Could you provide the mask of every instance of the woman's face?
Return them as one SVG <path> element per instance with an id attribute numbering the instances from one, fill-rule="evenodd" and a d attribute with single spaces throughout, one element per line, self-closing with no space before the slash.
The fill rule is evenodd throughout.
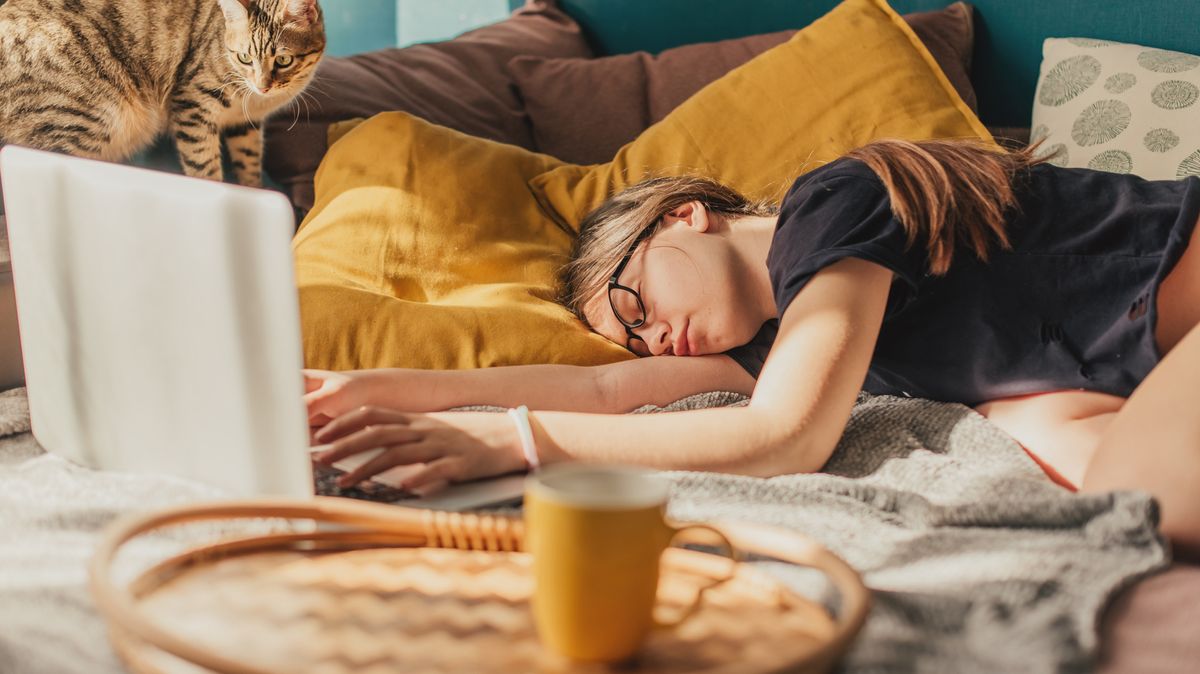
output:
<path id="1" fill-rule="evenodd" d="M 761 317 L 756 316 L 750 294 L 750 275 L 739 258 L 728 236 L 728 226 L 706 210 L 699 202 L 690 202 L 663 217 L 664 224 L 651 238 L 639 243 L 617 282 L 638 292 L 645 310 L 645 323 L 634 331 L 645 343 L 630 338 L 610 305 L 607 288 L 603 289 L 585 307 L 585 316 L 599 334 L 619 344 L 628 344 L 638 355 L 672 355 L 687 356 L 720 353 L 750 341 L 761 326 Z M 625 319 L 631 319 L 629 305 L 636 313 L 636 302 L 619 306 Z"/>

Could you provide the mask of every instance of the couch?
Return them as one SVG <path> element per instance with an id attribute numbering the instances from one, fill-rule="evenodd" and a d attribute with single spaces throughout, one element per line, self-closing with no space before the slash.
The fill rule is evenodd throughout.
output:
<path id="1" fill-rule="evenodd" d="M 1137 3 L 1072 0 L 976 0 L 972 82 L 981 119 L 1000 135 L 1020 140 L 1028 137 L 1043 38 L 1054 36 L 1088 36 L 1195 53 L 1194 27 L 1200 24 L 1200 4 L 1186 0 L 1141 0 Z M 718 40 L 802 27 L 834 6 L 837 0 L 756 0 L 746 3 L 687 0 L 561 0 L 562 8 L 581 25 L 593 54 L 602 55 L 647 50 L 655 52 L 693 42 Z M 1114 599 L 1105 616 L 1101 671 L 1180 671 L 1186 663 L 1200 662 L 1200 653 L 1191 637 L 1200 604 L 1200 568 L 1175 564 L 1169 571 L 1141 581 Z M 10 306 L 5 304 L 5 259 L 0 254 L 0 388 L 20 382 L 15 375 L 3 379 L 20 357 L 13 344 L 5 345 L 5 327 L 14 325 Z M 944 0 L 893 0 L 898 12 L 930 11 L 945 6 Z"/>

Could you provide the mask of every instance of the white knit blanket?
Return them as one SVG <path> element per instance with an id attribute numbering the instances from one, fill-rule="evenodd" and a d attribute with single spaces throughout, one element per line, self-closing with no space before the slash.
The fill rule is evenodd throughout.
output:
<path id="1" fill-rule="evenodd" d="M 687 520 L 741 520 L 788 526 L 819 540 L 862 572 L 874 595 L 874 608 L 863 633 L 841 667 L 846 671 L 1021 672 L 1087 671 L 1096 652 L 1098 619 L 1108 599 L 1124 585 L 1166 566 L 1169 555 L 1156 530 L 1157 506 L 1146 494 L 1127 492 L 1082 496 L 1052 485 L 1018 446 L 987 421 L 963 406 L 884 397 L 859 400 L 843 439 L 825 473 L 757 479 L 710 473 L 676 473 L 671 516 Z M 85 588 L 85 569 L 99 530 L 116 514 L 218 495 L 206 486 L 169 478 L 90 471 L 44 453 L 29 434 L 23 392 L 0 393 L 0 453 L 0 671 L 6 674 L 122 672 Z M 827 600 L 824 583 L 815 573 L 776 562 L 754 561 L 802 591 Z M 176 550 L 182 541 L 152 536 L 132 547 L 129 564 L 148 561 Z M 707 394 L 678 402 L 670 410 L 739 403 L 733 394 Z"/>

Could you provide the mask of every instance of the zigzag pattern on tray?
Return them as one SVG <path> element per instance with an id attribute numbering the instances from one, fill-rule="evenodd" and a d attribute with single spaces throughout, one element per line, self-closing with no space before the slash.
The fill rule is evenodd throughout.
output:
<path id="1" fill-rule="evenodd" d="M 161 625 L 198 644 L 274 671 L 343 672 L 584 672 L 608 670 L 562 662 L 544 652 L 537 641 L 528 603 L 533 591 L 530 557 L 524 554 L 469 552 L 443 549 L 415 548 L 366 550 L 314 555 L 286 552 L 227 559 L 189 571 L 146 597 L 140 606 Z M 829 636 L 833 623 L 823 610 L 790 594 L 769 578 L 742 565 L 734 579 L 708 592 L 702 611 L 676 631 L 653 634 L 632 672 L 771 671 L 796 660 Z M 723 574 L 727 561 L 698 566 L 706 572 L 688 572 L 672 563 L 678 551 L 668 551 L 660 593 L 663 613 L 674 613 L 690 602 L 698 587 Z"/>

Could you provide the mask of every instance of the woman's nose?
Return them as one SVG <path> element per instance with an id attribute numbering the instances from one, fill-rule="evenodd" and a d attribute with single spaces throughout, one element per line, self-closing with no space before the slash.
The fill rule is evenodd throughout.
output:
<path id="1" fill-rule="evenodd" d="M 669 326 L 666 322 L 659 322 L 654 324 L 651 330 L 650 339 L 646 341 L 655 355 L 662 355 L 671 351 L 672 345 Z"/>

